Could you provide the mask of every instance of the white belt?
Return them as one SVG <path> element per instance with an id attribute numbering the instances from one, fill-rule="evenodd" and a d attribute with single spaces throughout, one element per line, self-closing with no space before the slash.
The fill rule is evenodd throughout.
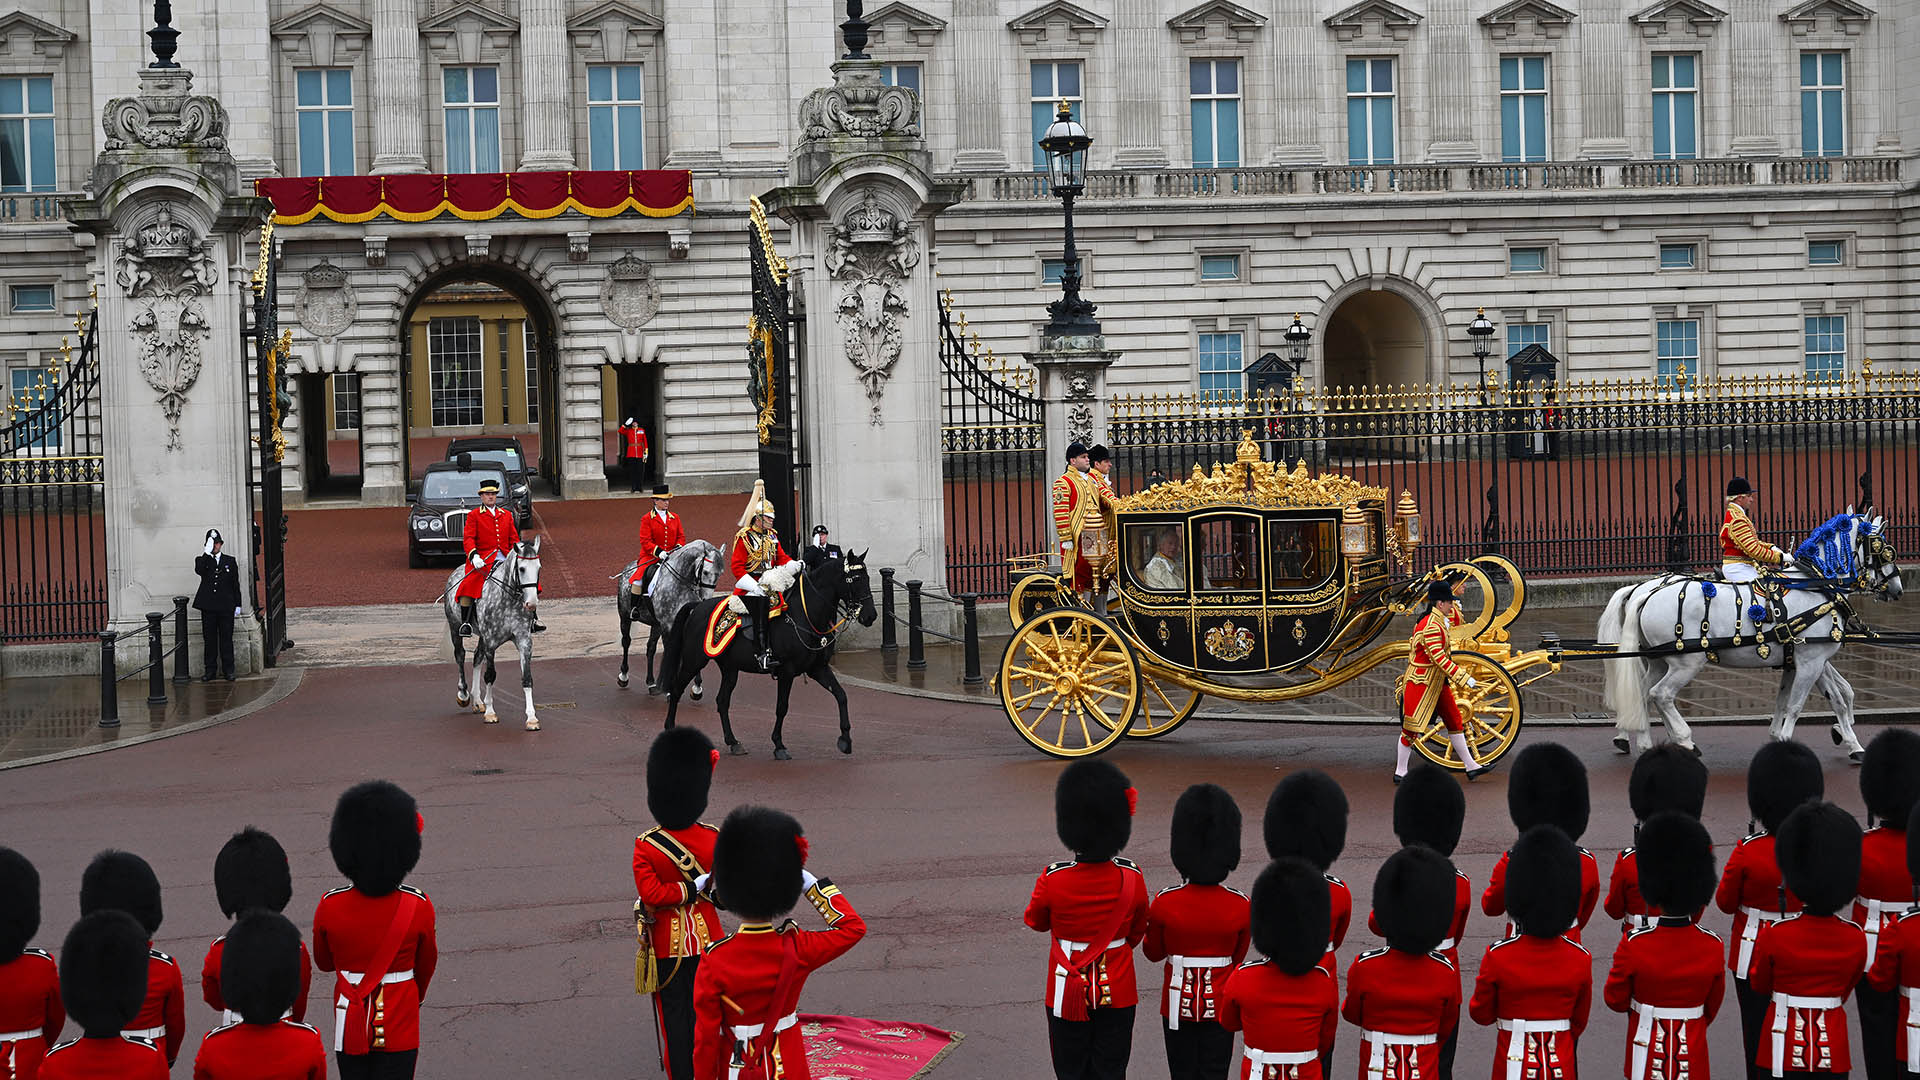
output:
<path id="1" fill-rule="evenodd" d="M 1211 969 L 1227 967 L 1232 964 L 1232 957 L 1190 957 L 1178 955 L 1171 955 L 1166 958 L 1169 966 L 1169 985 L 1170 995 L 1167 1026 L 1169 1030 L 1177 1030 L 1185 1001 L 1188 995 L 1186 977 L 1189 971 L 1199 969 Z"/>
<path id="2" fill-rule="evenodd" d="M 1908 1000 L 1906 1026 L 1906 1067 L 1909 1072 L 1920 1073 L 1920 987 L 1902 986 L 1898 992 Z M 0 1036 L 0 1041 L 5 1041 L 6 1036 Z"/>
<path id="3" fill-rule="evenodd" d="M 1649 929 L 1657 925 L 1657 917 L 1652 915 L 1645 915 L 1629 914 L 1624 917 L 1623 921 L 1634 931 Z"/>
<path id="4" fill-rule="evenodd" d="M 1066 970 L 1056 963 L 1054 973 L 1053 1016 L 1061 1017 L 1066 984 Z M 1076 942 L 1058 938 L 1058 943 L 1063 954 L 1070 958 L 1077 952 L 1089 948 L 1088 943 Z M 1127 941 L 1122 939 L 1109 942 L 1103 951 L 1128 947 Z"/>
<path id="5" fill-rule="evenodd" d="M 1445 952 L 1457 948 L 1457 939 L 1450 937 L 1442 940 L 1436 947 L 1434 951 Z"/>
<path id="6" fill-rule="evenodd" d="M 1497 1027 L 1510 1033 L 1506 1073 L 1507 1080 L 1520 1080 L 1523 1074 L 1527 1047 L 1535 1035 L 1571 1031 L 1570 1021 L 1565 1019 L 1552 1020 L 1502 1019 L 1497 1022 Z M 1544 1075 L 1546 1054 L 1543 1047 L 1541 1054 L 1542 1075 Z"/>
<path id="7" fill-rule="evenodd" d="M 1866 935 L 1867 945 L 1866 968 L 1870 969 L 1873 964 L 1884 917 L 1904 913 L 1913 905 L 1910 901 L 1884 901 L 1857 897 L 1855 902 L 1866 910 L 1867 914 L 1862 927 Z"/>
<path id="8" fill-rule="evenodd" d="M 1254 1080 L 1264 1080 L 1264 1070 L 1270 1066 L 1291 1066 L 1312 1063 L 1318 1060 L 1318 1051 L 1302 1051 L 1288 1052 L 1259 1050 L 1247 1045 L 1244 1049 L 1244 1059 L 1251 1064 L 1250 1077 Z"/>
<path id="9" fill-rule="evenodd" d="M 1362 1030 L 1363 1042 L 1371 1045 L 1366 1074 L 1375 1080 L 1384 1076 L 1386 1047 L 1391 1046 L 1419 1046 L 1436 1044 L 1439 1040 L 1435 1034 L 1401 1034 Z"/>
<path id="10" fill-rule="evenodd" d="M 745 1042 L 761 1035 L 765 1026 L 760 1024 L 730 1026 L 728 1030 L 736 1042 Z M 794 1027 L 797 1022 L 797 1013 L 790 1013 L 773 1023 L 773 1030 L 775 1034 Z M 744 1065 L 737 1054 L 729 1065 L 728 1076 L 729 1080 L 737 1080 Z"/>
<path id="11" fill-rule="evenodd" d="M 337 998 L 335 1010 L 335 1052 L 342 1051 L 344 1043 L 344 1029 L 349 1003 L 347 998 L 343 995 Z M 390 972 L 381 978 L 381 985 L 387 985 L 412 981 L 415 975 L 412 969 L 397 972 Z M 337 972 L 340 977 L 351 985 L 358 985 L 365 977 L 365 973 L 344 971 Z"/>
<path id="12" fill-rule="evenodd" d="M 143 1039 L 150 1041 L 155 1041 L 163 1038 L 166 1034 L 166 1027 L 162 1025 L 145 1029 L 123 1029 L 121 1033 L 123 1036 Z"/>
<path id="13" fill-rule="evenodd" d="M 1627 1080 L 1645 1080 L 1653 1033 L 1659 1021 L 1685 1021 L 1704 1018 L 1704 1007 L 1662 1007 L 1650 1006 L 1637 1001 L 1630 1001 L 1630 1008 L 1636 1015 L 1631 1044 L 1631 1066 Z"/>
<path id="14" fill-rule="evenodd" d="M 1774 1016 L 1770 1034 L 1773 1064 L 1771 1071 L 1773 1076 L 1782 1077 L 1784 1072 L 1785 1040 L 1789 1012 L 1793 1010 L 1826 1010 L 1844 1008 L 1844 999 L 1840 997 L 1815 997 L 1794 995 L 1775 992 L 1771 999 L 1774 1006 Z"/>
<path id="15" fill-rule="evenodd" d="M 35 1028 L 14 1032 L 0 1033 L 0 1044 L 19 1042 L 42 1037 L 43 1033 L 42 1028 Z"/>
<path id="16" fill-rule="evenodd" d="M 1737 909 L 1748 917 L 1743 927 L 1737 951 L 1734 973 L 1738 978 L 1747 978 L 1755 941 L 1762 924 L 1771 925 L 1783 918 L 1780 912 L 1767 909 L 1761 909 L 1742 905 Z"/>

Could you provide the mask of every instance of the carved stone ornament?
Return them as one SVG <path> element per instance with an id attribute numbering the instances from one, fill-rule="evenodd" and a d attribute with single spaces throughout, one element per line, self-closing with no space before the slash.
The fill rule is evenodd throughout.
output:
<path id="1" fill-rule="evenodd" d="M 136 97 L 112 99 L 103 110 L 104 150 L 109 151 L 140 147 L 217 150 L 226 148 L 227 115 L 216 97 L 191 94 L 191 73 L 184 68 L 141 68 L 141 90 Z"/>
<path id="2" fill-rule="evenodd" d="M 330 341 L 350 327 L 354 321 L 357 308 L 356 296 L 345 271 L 335 266 L 324 262 L 307 271 L 296 306 L 298 317 L 303 328 L 322 341 Z"/>
<path id="3" fill-rule="evenodd" d="M 909 223 L 902 222 L 870 191 L 834 228 L 825 255 L 825 267 L 838 286 L 835 316 L 842 331 L 848 360 L 853 364 L 869 398 L 872 424 L 881 423 L 881 402 L 886 383 L 901 356 L 908 306 L 905 289 L 906 279 L 921 257 Z"/>
<path id="4" fill-rule="evenodd" d="M 1070 441 L 1088 445 L 1094 443 L 1093 424 L 1093 411 L 1091 405 L 1084 403 L 1077 403 L 1068 407 L 1067 414 L 1068 434 Z"/>
<path id="5" fill-rule="evenodd" d="M 212 332 L 200 301 L 220 277 L 211 242 L 195 235 L 190 227 L 175 219 L 172 206 L 165 202 L 120 245 L 115 261 L 115 280 L 135 312 L 127 328 L 138 344 L 138 363 L 144 379 L 156 393 L 169 427 L 168 450 L 181 449 L 179 422 L 189 392 L 196 382 L 202 366 L 201 340 Z"/>
<path id="6" fill-rule="evenodd" d="M 624 330 L 631 332 L 650 321 L 658 314 L 661 304 L 660 290 L 648 262 L 630 253 L 612 263 L 602 286 L 600 296 L 603 311 L 609 319 Z"/>
<path id="7" fill-rule="evenodd" d="M 908 88 L 884 85 L 880 80 L 879 65 L 870 62 L 857 61 L 835 64 L 835 85 L 816 89 L 807 95 L 800 108 L 800 121 L 804 139 L 811 140 L 839 136 L 870 138 L 893 136 L 917 138 L 921 135 L 921 111 L 919 97 Z"/>

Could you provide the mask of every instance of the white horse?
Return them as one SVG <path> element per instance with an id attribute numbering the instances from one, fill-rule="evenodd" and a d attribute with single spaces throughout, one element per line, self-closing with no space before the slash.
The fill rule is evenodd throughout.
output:
<path id="1" fill-rule="evenodd" d="M 1769 733 L 1775 740 L 1789 740 L 1811 690 L 1817 685 L 1836 711 L 1833 738 L 1857 763 L 1865 754 L 1853 730 L 1853 689 L 1831 665 L 1846 630 L 1847 598 L 1862 592 L 1897 600 L 1903 587 L 1882 517 L 1853 513 L 1851 507 L 1816 530 L 1778 577 L 1786 586 L 1777 604 L 1756 596 L 1754 585 L 1710 580 L 1690 575 L 1670 574 L 1618 590 L 1605 609 L 1598 627 L 1599 641 L 1617 641 L 1618 653 L 1656 652 L 1651 656 L 1606 661 L 1605 704 L 1617 714 L 1616 748 L 1624 750 L 1630 736 L 1642 750 L 1651 746 L 1649 709 L 1658 710 L 1674 743 L 1698 753 L 1689 727 L 1675 705 L 1680 691 L 1710 662 L 1737 668 L 1784 668 Z M 1765 608 L 1765 616 L 1756 620 L 1756 607 Z"/>
<path id="2" fill-rule="evenodd" d="M 470 694 L 464 643 L 459 629 L 461 618 L 455 594 L 466 571 L 465 564 L 451 573 L 442 601 L 459 675 L 455 702 L 463 708 L 471 704 L 475 711 L 483 713 L 486 724 L 500 721 L 494 707 L 495 651 L 510 641 L 518 646 L 525 703 L 525 730 L 541 730 L 534 703 L 531 666 L 533 610 L 537 606 L 540 565 L 540 537 L 529 542 L 524 541 L 503 552 L 489 568 L 475 612 L 474 629 L 477 636 L 472 655 L 476 686 Z"/>

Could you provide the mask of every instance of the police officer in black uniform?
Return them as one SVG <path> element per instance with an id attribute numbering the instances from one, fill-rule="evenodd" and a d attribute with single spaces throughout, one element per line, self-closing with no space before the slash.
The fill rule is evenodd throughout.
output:
<path id="1" fill-rule="evenodd" d="M 192 606 L 201 612 L 204 652 L 203 682 L 212 680 L 217 669 L 229 682 L 236 680 L 234 641 L 235 619 L 242 607 L 237 564 L 233 557 L 222 553 L 223 540 L 217 529 L 208 529 L 202 554 L 195 558 L 195 571 L 201 580 Z"/>
<path id="2" fill-rule="evenodd" d="M 842 551 L 840 547 L 829 542 L 829 532 L 826 525 L 819 524 L 814 527 L 810 542 L 801 550 L 801 558 L 807 570 L 811 570 L 827 559 L 838 560 L 842 558 Z"/>

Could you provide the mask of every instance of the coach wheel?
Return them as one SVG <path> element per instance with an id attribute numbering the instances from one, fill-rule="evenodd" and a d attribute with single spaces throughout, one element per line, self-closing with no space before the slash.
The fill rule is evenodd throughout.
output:
<path id="1" fill-rule="evenodd" d="M 1141 676 L 1142 687 L 1140 705 L 1135 711 L 1125 734 L 1128 738 L 1151 739 L 1167 735 L 1185 723 L 1197 710 L 1204 696 L 1200 691 L 1191 689 L 1171 681 L 1156 678 L 1142 671 Z"/>
<path id="2" fill-rule="evenodd" d="M 1142 681 L 1132 645 L 1106 620 L 1084 609 L 1063 608 L 1045 612 L 1019 627 L 1002 657 L 997 683 L 1010 723 L 1023 738 L 1052 757 L 1073 758 L 1098 754 L 1119 739 L 1142 702 Z"/>
<path id="3" fill-rule="evenodd" d="M 1495 632 L 1503 631 L 1515 622 L 1524 609 L 1527 589 L 1524 577 L 1517 565 L 1505 557 L 1498 555 L 1481 555 L 1470 559 L 1471 563 L 1482 568 L 1492 578 L 1504 577 L 1510 588 L 1509 600 L 1492 621 L 1491 628 Z"/>
<path id="4" fill-rule="evenodd" d="M 1463 624 L 1451 631 L 1455 639 L 1478 639 L 1500 613 L 1499 598 L 1492 579 L 1485 569 L 1472 563 L 1454 562 L 1440 567 L 1438 573 L 1461 573 L 1467 578 L 1468 588 L 1460 600 Z"/>
<path id="5" fill-rule="evenodd" d="M 1519 687 L 1498 661 L 1479 653 L 1456 650 L 1451 659 L 1477 683 L 1471 690 L 1455 685 L 1453 692 L 1461 713 L 1467 740 L 1478 763 L 1485 766 L 1495 763 L 1511 749 L 1517 740 L 1522 724 L 1522 695 Z M 1466 767 L 1454 750 L 1444 721 L 1436 714 L 1422 734 L 1415 739 L 1414 747 L 1421 755 L 1436 764 L 1461 771 Z"/>
<path id="6" fill-rule="evenodd" d="M 1042 611 L 1067 605 L 1061 594 L 1061 581 L 1050 573 L 1032 573 L 1015 583 L 1009 596 L 1008 607 L 1012 625 L 1018 627 L 1030 620 Z"/>

